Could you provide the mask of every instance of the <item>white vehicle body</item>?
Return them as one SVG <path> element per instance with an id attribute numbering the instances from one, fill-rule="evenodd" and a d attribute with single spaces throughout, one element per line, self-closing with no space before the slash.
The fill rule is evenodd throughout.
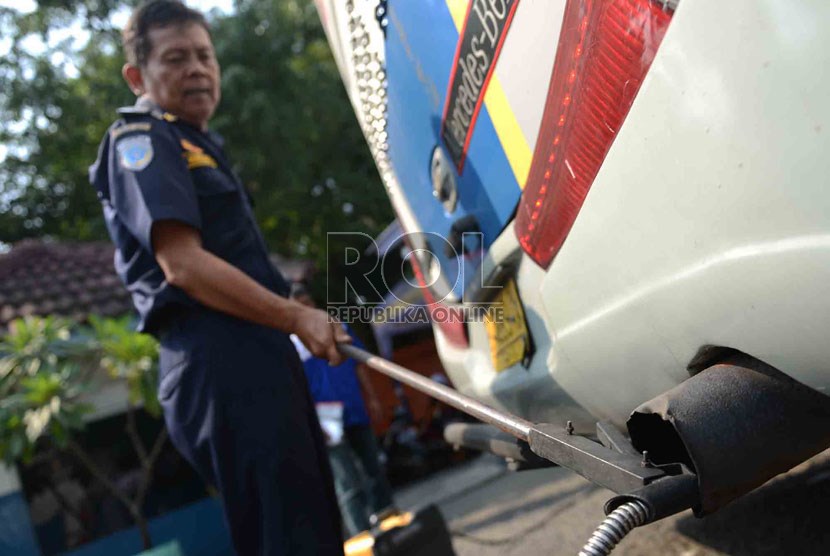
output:
<path id="1" fill-rule="evenodd" d="M 688 366 L 702 347 L 723 346 L 749 354 L 820 392 L 830 393 L 830 260 L 830 131 L 830 3 L 818 2 L 684 0 L 679 3 L 653 62 L 564 242 L 549 267 L 543 268 L 522 251 L 511 220 L 491 242 L 484 260 L 484 274 L 510 258 L 520 256 L 515 278 L 535 350 L 531 363 L 495 372 L 484 324 L 468 323 L 469 347 L 455 346 L 436 325 L 437 346 L 449 376 L 460 390 L 534 421 L 559 422 L 569 419 L 585 432 L 600 418 L 622 426 L 634 408 L 689 378 Z M 506 102 L 510 117 L 493 116 L 494 126 L 521 188 L 537 139 L 558 38 L 549 21 L 561 21 L 565 2 L 520 0 L 483 103 L 495 114 Z M 369 20 L 377 2 L 355 0 L 351 16 L 342 2 L 318 2 L 348 90 L 365 129 L 366 117 L 353 80 L 354 68 L 348 53 L 348 18 L 361 14 Z M 390 168 L 380 167 L 394 205 L 407 231 L 433 231 L 403 189 L 393 150 Z M 422 10 L 464 11 L 467 2 L 425 2 Z M 383 34 L 375 30 L 370 47 L 384 60 Z M 471 149 L 471 164 L 486 156 Z"/>

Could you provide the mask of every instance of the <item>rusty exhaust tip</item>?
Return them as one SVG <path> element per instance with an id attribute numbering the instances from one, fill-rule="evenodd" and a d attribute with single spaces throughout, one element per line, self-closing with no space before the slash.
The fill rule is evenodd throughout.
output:
<path id="1" fill-rule="evenodd" d="M 694 510 L 698 516 L 710 513 L 830 446 L 830 398 L 794 380 L 775 369 L 744 354 L 737 353 L 722 363 L 707 368 L 671 390 L 637 408 L 627 423 L 634 448 L 648 451 L 650 460 L 655 464 L 682 463 L 697 474 L 700 494 L 700 506 Z"/>

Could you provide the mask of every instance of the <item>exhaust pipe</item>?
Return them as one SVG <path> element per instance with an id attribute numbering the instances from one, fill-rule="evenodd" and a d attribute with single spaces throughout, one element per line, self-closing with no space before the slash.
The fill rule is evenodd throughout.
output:
<path id="1" fill-rule="evenodd" d="M 779 474 L 785 472 L 830 446 L 830 398 L 794 380 L 772 367 L 741 353 L 736 353 L 722 363 L 709 367 L 671 390 L 638 407 L 627 423 L 633 446 L 646 454 L 652 465 L 684 463 L 697 477 L 700 504 L 693 509 L 699 517 L 713 512 Z"/>
<path id="2" fill-rule="evenodd" d="M 534 469 L 554 466 L 554 463 L 535 454 L 527 443 L 504 432 L 491 425 L 474 423 L 451 423 L 444 428 L 444 439 L 451 445 L 494 454 L 507 460 L 517 470 Z"/>

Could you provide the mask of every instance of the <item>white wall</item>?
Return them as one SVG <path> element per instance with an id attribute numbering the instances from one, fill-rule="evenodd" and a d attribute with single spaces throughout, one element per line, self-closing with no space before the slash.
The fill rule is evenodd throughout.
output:
<path id="1" fill-rule="evenodd" d="M 19 491 L 21 488 L 19 477 L 15 468 L 9 467 L 3 464 L 0 464 L 0 497 L 4 496 L 11 493 Z"/>

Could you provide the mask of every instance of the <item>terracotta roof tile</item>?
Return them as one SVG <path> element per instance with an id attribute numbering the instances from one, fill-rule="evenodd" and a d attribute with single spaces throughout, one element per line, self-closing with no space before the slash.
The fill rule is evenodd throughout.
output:
<path id="1" fill-rule="evenodd" d="M 84 319 L 91 313 L 114 315 L 124 314 L 132 310 L 130 301 L 113 268 L 113 247 L 107 242 L 63 243 L 34 240 L 26 240 L 14 245 L 11 251 L 0 256 L 0 328 L 5 328 L 9 321 L 20 316 L 57 314 Z"/>
<path id="2" fill-rule="evenodd" d="M 37 240 L 25 240 L 14 245 L 10 252 L 0 255 L 0 331 L 6 328 L 10 321 L 21 316 L 58 314 L 84 320 L 91 314 L 107 316 L 120 316 L 133 310 L 129 295 L 113 269 L 114 247 L 108 242 L 65 243 Z M 272 255 L 271 260 L 282 272 L 289 281 L 307 280 L 313 271 L 313 264 L 308 261 L 289 260 L 278 255 Z"/>

